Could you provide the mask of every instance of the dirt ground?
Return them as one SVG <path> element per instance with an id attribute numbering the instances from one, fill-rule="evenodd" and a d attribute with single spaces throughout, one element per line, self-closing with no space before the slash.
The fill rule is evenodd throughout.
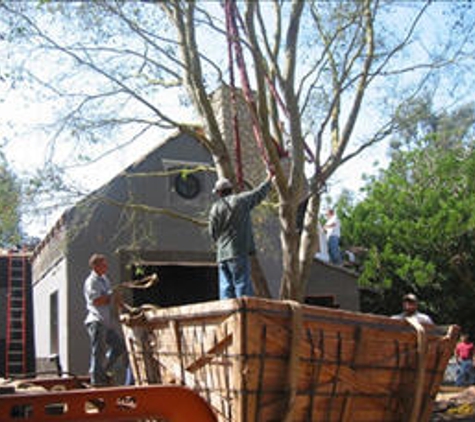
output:
<path id="1" fill-rule="evenodd" d="M 456 387 L 442 387 L 436 399 L 434 406 L 434 410 L 431 417 L 430 422 L 454 421 L 463 422 L 475 421 L 475 386 L 471 386 L 466 388 Z"/>

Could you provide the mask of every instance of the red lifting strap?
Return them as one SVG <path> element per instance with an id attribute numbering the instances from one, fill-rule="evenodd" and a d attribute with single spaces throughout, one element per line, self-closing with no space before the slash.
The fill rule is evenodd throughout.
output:
<path id="1" fill-rule="evenodd" d="M 239 41 L 239 31 L 237 23 L 237 19 L 241 20 L 236 4 L 235 0 L 226 0 L 225 5 L 229 60 L 231 86 L 234 92 L 234 82 L 233 61 L 232 46 L 236 52 L 236 60 L 237 66 L 240 72 L 244 95 L 250 110 L 254 135 L 260 150 L 262 156 L 267 165 L 268 169 L 272 168 L 264 147 L 262 136 L 257 119 L 255 102 L 253 97 L 245 64 L 242 47 Z M 275 86 L 266 73 L 265 78 L 272 95 L 279 105 L 287 117 L 289 117 L 289 113 L 284 103 L 278 93 Z M 242 176 L 239 133 L 235 128 L 235 144 L 238 178 L 239 181 Z M 308 144 L 304 140 L 303 145 L 309 162 L 315 162 L 315 156 Z M 288 157 L 288 152 L 283 150 L 282 146 L 278 145 L 278 152 L 280 157 Z"/>
<path id="2" fill-rule="evenodd" d="M 150 385 L 137 387 L 117 387 L 62 391 L 62 392 L 19 393 L 6 395 L 0 395 L 0 421 L 5 422 L 31 421 L 36 422 L 67 421 L 124 421 L 143 420 L 143 418 L 157 418 L 171 422 L 217 422 L 217 418 L 206 401 L 195 392 L 185 387 L 173 386 Z"/>
<path id="3" fill-rule="evenodd" d="M 262 157 L 265 162 L 268 169 L 272 168 L 269 158 L 265 149 L 261 131 L 260 132 L 259 124 L 256 113 L 257 113 L 257 108 L 252 93 L 246 68 L 241 44 L 239 42 L 239 32 L 236 20 L 237 7 L 234 0 L 226 0 L 226 12 L 227 22 L 228 38 L 234 47 L 236 55 L 236 62 L 239 70 L 244 96 L 248 105 L 252 121 L 252 129 Z"/>
<path id="4" fill-rule="evenodd" d="M 236 172 L 237 182 L 240 189 L 244 189 L 244 181 L 240 135 L 239 126 L 235 85 L 234 68 L 233 64 L 234 60 L 233 51 L 233 44 L 236 40 L 232 39 L 236 36 L 231 20 L 232 16 L 231 4 L 229 1 L 225 4 L 226 18 L 226 22 L 228 45 L 229 69 L 230 74 L 231 98 L 233 118 L 233 129 L 234 143 L 236 166 Z"/>

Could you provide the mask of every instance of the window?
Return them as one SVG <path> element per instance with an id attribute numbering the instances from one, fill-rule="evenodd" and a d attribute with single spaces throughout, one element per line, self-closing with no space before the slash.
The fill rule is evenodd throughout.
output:
<path id="1" fill-rule="evenodd" d="M 169 173 L 166 186 L 168 195 L 168 202 L 170 206 L 179 210 L 188 212 L 193 209 L 202 209 L 209 205 L 210 196 L 212 188 L 212 182 L 215 176 L 212 172 L 205 170 L 209 167 L 209 163 L 194 161 L 163 159 L 163 170 Z"/>
<path id="2" fill-rule="evenodd" d="M 198 178 L 193 174 L 178 174 L 174 176 L 174 188 L 178 195 L 186 199 L 192 199 L 196 197 L 200 193 L 201 189 L 200 182 Z"/>

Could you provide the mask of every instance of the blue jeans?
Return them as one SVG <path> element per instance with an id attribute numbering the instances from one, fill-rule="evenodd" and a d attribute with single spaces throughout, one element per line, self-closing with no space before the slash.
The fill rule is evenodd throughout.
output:
<path id="1" fill-rule="evenodd" d="M 330 262 L 337 265 L 341 265 L 342 263 L 342 259 L 340 251 L 339 242 L 339 237 L 337 236 L 329 236 L 328 243 L 328 248 L 330 260 Z"/>
<path id="2" fill-rule="evenodd" d="M 128 385 L 127 386 L 136 384 L 135 383 L 135 381 L 132 369 L 130 365 L 131 364 L 128 364 L 126 370 L 126 375 L 124 385 Z"/>
<path id="3" fill-rule="evenodd" d="M 86 325 L 90 339 L 91 349 L 90 367 L 91 385 L 106 385 L 108 382 L 108 374 L 117 360 L 125 351 L 125 345 L 123 340 L 115 330 L 104 326 L 101 322 L 93 322 Z"/>
<path id="4" fill-rule="evenodd" d="M 455 382 L 456 386 L 469 386 L 475 384 L 475 368 L 474 370 L 472 359 L 467 359 L 459 361 L 459 366 L 457 369 L 456 379 Z"/>
<path id="5" fill-rule="evenodd" d="M 219 287 L 220 299 L 235 298 L 246 296 L 253 296 L 253 289 L 250 274 L 250 264 L 248 256 L 238 256 L 238 257 L 224 261 L 219 263 Z"/>

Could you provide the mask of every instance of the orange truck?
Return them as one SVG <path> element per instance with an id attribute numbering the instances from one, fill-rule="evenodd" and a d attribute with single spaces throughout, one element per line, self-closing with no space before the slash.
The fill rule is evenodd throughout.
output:
<path id="1" fill-rule="evenodd" d="M 151 386 L 115 387 L 79 389 L 75 389 L 60 391 L 40 391 L 5 394 L 0 394 L 0 421 L 5 422 L 31 421 L 38 422 L 65 421 L 123 421 L 153 420 L 163 422 L 217 422 L 217 418 L 206 401 L 193 391 L 185 387 L 177 386 Z"/>

